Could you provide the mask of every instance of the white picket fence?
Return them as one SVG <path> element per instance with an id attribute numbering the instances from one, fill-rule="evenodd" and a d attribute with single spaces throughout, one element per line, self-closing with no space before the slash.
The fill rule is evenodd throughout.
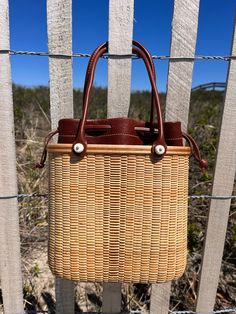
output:
<path id="1" fill-rule="evenodd" d="M 17 194 L 16 165 L 12 91 L 9 52 L 0 54 L 0 189 L 0 275 L 5 314 L 24 314 L 23 305 L 19 228 L 17 197 L 8 198 Z M 188 60 L 179 59 L 169 61 L 169 71 L 167 87 L 166 114 L 166 121 L 180 120 L 186 131 L 188 119 L 193 67 L 197 32 L 199 7 L 199 0 L 175 0 L 172 24 L 172 33 L 170 57 L 189 57 Z M 230 199 L 213 199 L 210 204 L 208 222 L 201 268 L 201 275 L 196 308 L 196 312 L 207 313 L 212 312 L 214 306 L 222 258 L 230 205 Z M 230 59 L 229 65 L 226 91 L 218 151 L 213 184 L 212 195 L 231 195 L 233 187 L 236 164 L 236 59 Z M 51 120 L 53 130 L 59 119 L 65 117 L 73 117 L 72 58 L 64 58 L 49 56 Z M 72 54 L 72 0 L 47 0 L 48 47 L 50 54 Z M 131 54 L 131 46 L 133 27 L 134 0 L 109 0 L 109 53 L 116 54 Z M 130 86 L 131 60 L 125 59 L 108 59 L 108 116 L 127 116 L 130 98 Z M 74 283 L 66 280 L 56 279 L 56 314 L 74 314 Z M 169 309 L 170 290 L 171 284 L 152 285 L 150 313 L 167 314 Z M 119 313 L 121 305 L 121 284 L 104 284 L 103 295 L 103 313 Z M 9 50 L 9 33 L 8 0 L 0 0 L 0 50 Z M 234 32 L 231 55 L 236 55 L 236 32 Z"/>

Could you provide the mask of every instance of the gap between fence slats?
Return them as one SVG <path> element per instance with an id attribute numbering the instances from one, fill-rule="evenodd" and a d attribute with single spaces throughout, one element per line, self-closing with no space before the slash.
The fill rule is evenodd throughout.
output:
<path id="1" fill-rule="evenodd" d="M 132 46 L 133 24 L 134 0 L 109 0 L 109 53 L 116 54 L 130 54 L 132 51 Z M 117 60 L 119 59 L 108 59 L 108 109 L 107 107 L 108 117 L 124 117 L 128 115 L 130 100 L 130 89 L 131 84 L 130 80 L 131 74 L 131 60 L 127 59 Z M 121 309 L 121 284 L 103 284 L 103 313 L 119 313 Z"/>
<path id="2" fill-rule="evenodd" d="M 183 130 L 187 130 L 189 107 L 192 83 L 192 79 L 193 61 L 171 60 L 169 63 L 168 80 L 167 89 L 166 108 L 165 121 L 181 121 Z M 170 56 L 182 56 L 193 57 L 195 53 L 198 21 L 199 5 L 199 0 L 174 0 L 174 8 L 172 24 L 172 32 Z M 167 314 L 169 309 L 171 283 L 167 283 L 162 285 L 152 285 L 152 289 L 150 309 L 150 314 Z"/>
<path id="3" fill-rule="evenodd" d="M 4 305 L 4 314 L 23 313 L 23 302 L 21 266 L 20 245 L 18 206 L 17 199 L 6 199 L 0 201 L 0 270 L 1 286 Z M 13 102 L 11 76 L 10 61 L 8 53 L 0 55 L 0 97 L 1 101 L 0 112 L 0 123 L 1 127 L 0 138 L 0 148 L 1 146 L 0 157 L 1 162 L 0 165 L 0 189 L 2 195 L 16 194 L 18 192 L 17 185 L 16 162 L 16 157 L 14 131 Z M 0 3 L 0 49 L 9 49 L 9 15 L 8 0 L 2 0 Z"/>
<path id="4" fill-rule="evenodd" d="M 52 129 L 56 128 L 59 119 L 67 117 L 73 117 L 73 95 L 72 72 L 72 62 L 71 58 L 49 57 L 50 89 L 50 109 Z M 48 36 L 48 45 L 49 53 L 67 54 L 71 56 L 72 50 L 72 4 L 71 0 L 47 0 L 47 14 Z M 55 287 L 56 291 L 56 314 L 74 314 L 74 282 L 62 279 L 56 278 L 56 283 Z"/>
<path id="5" fill-rule="evenodd" d="M 206 236 L 205 241 L 201 275 L 198 295 L 197 308 L 197 312 L 208 313 L 212 311 L 214 307 L 220 271 L 225 239 L 227 229 L 228 217 L 230 206 L 230 200 L 211 200 L 209 212 Z M 215 171 L 212 191 L 212 195 L 231 194 L 233 189 L 236 166 L 236 108 L 235 104 L 236 100 L 236 60 L 231 60 L 229 66 L 227 82 L 224 105 L 219 143 L 218 147 Z M 232 53 L 236 53 L 236 20 L 235 18 L 234 32 L 232 46 Z"/>

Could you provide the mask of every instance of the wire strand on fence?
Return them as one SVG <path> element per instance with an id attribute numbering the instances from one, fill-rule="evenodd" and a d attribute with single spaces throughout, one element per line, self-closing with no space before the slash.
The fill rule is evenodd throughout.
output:
<path id="1" fill-rule="evenodd" d="M 236 308 L 231 308 L 233 309 L 218 310 L 207 313 L 208 314 L 217 314 L 232 313 L 236 313 Z M 207 314 L 205 313 L 190 311 L 169 311 L 170 314 Z"/>
<path id="2" fill-rule="evenodd" d="M 11 50 L 0 50 L 0 54 L 19 55 L 43 56 L 59 58 L 78 58 L 83 57 L 87 58 L 91 56 L 91 54 L 83 53 L 77 53 L 69 55 L 67 54 L 52 54 L 48 52 L 21 51 Z M 228 56 L 205 56 L 183 57 L 179 57 L 161 56 L 153 55 L 152 57 L 153 59 L 164 60 L 186 61 L 201 60 L 214 60 L 229 61 L 236 58 L 234 55 Z M 41 194 L 37 193 L 32 193 L 30 194 L 20 194 L 16 195 L 0 196 L 0 200 L 12 199 L 14 198 L 37 197 L 45 197 L 49 196 L 45 193 Z M 192 199 L 213 199 L 222 200 L 235 199 L 236 196 L 222 196 L 200 195 L 190 195 L 189 198 Z M 102 58 L 131 58 L 138 59 L 139 57 L 134 54 L 122 54 L 118 55 L 114 54 L 105 54 Z"/>
<path id="3" fill-rule="evenodd" d="M 221 314 L 232 313 L 236 313 L 236 308 L 232 308 L 230 309 L 218 310 L 209 312 L 207 313 L 198 312 L 190 311 L 173 311 L 169 310 L 169 314 Z M 48 314 L 51 312 L 47 311 L 42 311 L 44 310 L 38 311 L 34 311 L 34 310 L 32 311 L 27 311 L 24 313 L 22 314 Z M 145 314 L 141 311 L 137 310 L 132 310 L 129 312 L 121 312 L 121 314 Z M 86 312 L 83 314 L 96 314 L 98 313 L 90 312 Z M 79 314 L 79 312 L 74 312 L 77 314 Z"/>
<path id="4" fill-rule="evenodd" d="M 0 200 L 3 200 L 15 198 L 21 199 L 22 198 L 41 197 L 47 198 L 49 194 L 45 193 L 30 193 L 28 194 L 22 194 L 12 195 L 0 196 Z M 236 195 L 228 196 L 223 196 L 215 195 L 217 196 L 211 195 L 189 195 L 188 198 L 191 199 L 207 199 L 224 200 L 229 200 L 236 199 Z"/>
<path id="5" fill-rule="evenodd" d="M 46 193 L 31 193 L 27 194 L 21 194 L 4 196 L 0 196 L 0 200 L 3 200 L 16 198 L 20 199 L 22 198 L 41 197 L 47 198 L 48 196 L 48 194 Z"/>
<path id="6" fill-rule="evenodd" d="M 48 196 L 48 194 L 46 193 L 31 193 L 29 194 L 22 194 L 14 195 L 4 196 L 0 196 L 0 199 L 5 199 L 20 198 L 18 199 L 25 198 L 35 197 L 38 198 L 43 197 L 47 198 Z M 187 197 L 190 199 L 214 199 L 221 200 L 236 199 L 236 196 L 220 196 L 202 195 L 191 195 Z"/>
<path id="7" fill-rule="evenodd" d="M 47 52 L 24 51 L 8 50 L 0 50 L 0 54 L 19 55 L 41 56 L 47 57 L 62 58 L 89 58 L 92 54 L 84 53 L 62 54 L 54 54 Z M 183 61 L 204 60 L 208 60 L 229 61 L 235 59 L 236 59 L 236 55 L 220 56 L 211 56 L 197 55 L 193 57 L 179 56 L 174 57 L 166 56 L 154 55 L 151 57 L 155 60 L 162 60 Z M 132 54 L 105 54 L 101 57 L 106 59 L 109 58 L 122 59 L 126 58 L 139 59 L 138 55 Z"/>
<path id="8" fill-rule="evenodd" d="M 217 196 L 209 195 L 191 195 L 187 198 L 192 199 L 208 199 L 223 200 L 236 199 L 236 196 L 235 195 L 231 196 L 219 196 L 215 195 Z"/>

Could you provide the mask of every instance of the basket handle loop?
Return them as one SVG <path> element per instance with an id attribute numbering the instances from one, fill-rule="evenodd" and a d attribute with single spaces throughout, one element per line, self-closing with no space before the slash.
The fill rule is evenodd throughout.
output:
<path id="1" fill-rule="evenodd" d="M 89 101 L 94 78 L 95 68 L 98 60 L 103 54 L 108 52 L 108 42 L 98 47 L 93 53 L 90 59 L 86 74 L 86 78 L 84 87 L 83 102 L 83 110 L 82 117 L 79 124 L 75 141 L 73 144 L 73 149 L 76 154 L 80 154 L 82 157 L 86 152 L 87 143 L 85 136 L 85 125 L 87 117 Z M 165 142 L 164 135 L 162 114 L 158 92 L 156 87 L 155 78 L 155 74 L 153 73 L 153 69 L 145 52 L 133 46 L 132 52 L 142 58 L 145 64 L 149 77 L 151 83 L 154 103 L 157 115 L 158 128 L 159 130 L 157 139 L 154 142 L 152 146 L 152 153 L 159 157 L 163 157 L 166 151 L 167 146 Z"/>

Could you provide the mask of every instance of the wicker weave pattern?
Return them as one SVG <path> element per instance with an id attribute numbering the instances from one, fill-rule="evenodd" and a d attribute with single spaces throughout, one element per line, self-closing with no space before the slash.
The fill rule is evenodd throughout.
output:
<path id="1" fill-rule="evenodd" d="M 183 273 L 186 261 L 187 231 L 188 159 L 188 155 L 166 155 L 161 161 L 153 162 L 150 158 L 150 154 L 102 154 L 90 153 L 82 159 L 68 153 L 50 152 L 50 200 L 49 223 L 49 265 L 53 273 L 60 277 L 78 281 L 159 283 L 177 278 Z"/>

